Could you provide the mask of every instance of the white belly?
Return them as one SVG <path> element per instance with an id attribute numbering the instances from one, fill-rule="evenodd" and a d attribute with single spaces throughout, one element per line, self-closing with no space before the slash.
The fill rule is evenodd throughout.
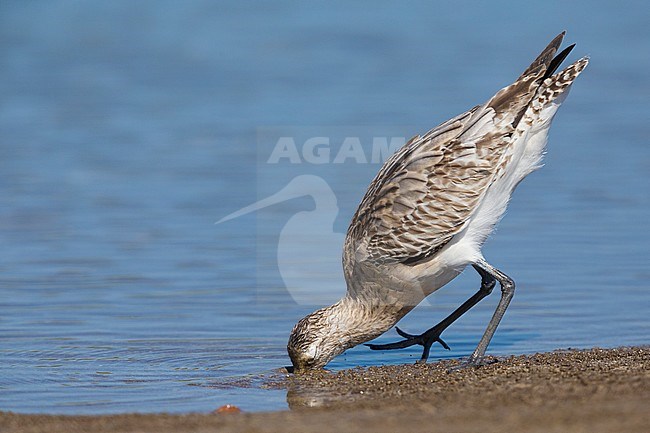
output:
<path id="1" fill-rule="evenodd" d="M 519 183 L 530 173 L 541 167 L 541 162 L 544 152 L 551 120 L 558 106 L 554 106 L 552 110 L 545 113 L 548 117 L 546 122 L 542 122 L 522 136 L 513 146 L 514 151 L 512 157 L 511 162 L 506 169 L 504 175 L 498 179 L 490 186 L 476 211 L 467 223 L 465 228 L 452 239 L 432 260 L 416 267 L 414 274 L 419 273 L 425 297 L 447 284 L 464 270 L 466 266 L 482 258 L 481 248 L 484 243 L 504 214 L 512 194 Z"/>

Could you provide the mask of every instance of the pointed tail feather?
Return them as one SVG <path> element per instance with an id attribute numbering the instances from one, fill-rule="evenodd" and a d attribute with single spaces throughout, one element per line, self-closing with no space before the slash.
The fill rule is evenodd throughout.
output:
<path id="1" fill-rule="evenodd" d="M 522 74 L 518 79 L 518 80 L 526 76 L 531 74 L 537 70 L 541 67 L 545 69 L 549 69 L 549 65 L 551 65 L 556 53 L 560 46 L 567 31 L 563 31 L 553 39 L 534 61 L 530 65 Z"/>
<path id="2" fill-rule="evenodd" d="M 553 75 L 558 68 L 575 46 L 575 44 L 572 44 L 564 49 L 564 50 L 554 57 L 548 66 L 544 78 L 545 79 Z"/>
<path id="3" fill-rule="evenodd" d="M 583 57 L 566 67 L 566 68 L 555 74 L 550 76 L 541 86 L 538 98 L 540 100 L 539 105 L 543 107 L 547 105 L 550 102 L 556 101 L 558 105 L 563 99 L 559 99 L 563 93 L 564 93 L 569 89 L 573 82 L 589 63 L 589 57 Z"/>
<path id="4" fill-rule="evenodd" d="M 547 78 L 552 77 L 561 64 L 571 51 L 575 44 L 569 46 L 556 55 L 565 35 L 565 30 L 551 41 L 543 51 L 514 83 L 498 92 L 488 103 L 497 113 L 503 113 L 503 118 L 516 127 L 543 83 Z"/>

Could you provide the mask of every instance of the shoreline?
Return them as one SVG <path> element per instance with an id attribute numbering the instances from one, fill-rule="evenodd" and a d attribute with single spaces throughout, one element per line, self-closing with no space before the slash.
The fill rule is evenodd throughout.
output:
<path id="1" fill-rule="evenodd" d="M 375 432 L 412 431 L 424 428 L 428 431 L 482 431 L 551 432 L 555 431 L 626 432 L 645 431 L 650 422 L 650 346 L 610 349 L 568 350 L 530 355 L 499 358 L 493 363 L 479 368 L 448 372 L 458 361 L 443 361 L 422 365 L 381 366 L 287 377 L 267 385 L 274 388 L 286 388 L 290 411 L 216 414 L 133 414 L 77 416 L 0 413 L 0 432 L 170 432 L 239 431 L 272 432 L 364 431 Z"/>

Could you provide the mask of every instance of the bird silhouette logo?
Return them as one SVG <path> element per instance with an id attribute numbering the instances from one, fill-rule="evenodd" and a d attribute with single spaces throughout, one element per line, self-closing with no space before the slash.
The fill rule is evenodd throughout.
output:
<path id="1" fill-rule="evenodd" d="M 337 198 L 331 187 L 322 177 L 314 175 L 300 175 L 295 177 L 279 191 L 220 219 L 216 224 L 221 224 L 247 214 L 297 198 L 307 196 L 313 199 L 315 206 L 312 210 L 299 211 L 290 217 L 280 232 L 277 249 L 277 263 L 279 272 L 287 290 L 295 302 L 300 305 L 328 305 L 340 298 L 345 292 L 345 282 L 340 260 L 345 234 L 334 232 L 334 223 L 339 211 Z"/>

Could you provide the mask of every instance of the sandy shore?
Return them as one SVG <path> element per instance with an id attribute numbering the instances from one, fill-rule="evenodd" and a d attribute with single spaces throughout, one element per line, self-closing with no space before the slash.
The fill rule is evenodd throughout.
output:
<path id="1" fill-rule="evenodd" d="M 564 351 L 500 359 L 495 363 L 479 368 L 448 372 L 458 362 L 448 361 L 425 365 L 385 366 L 284 378 L 268 385 L 287 388 L 287 399 L 292 410 L 269 413 L 159 415 L 65 416 L 21 415 L 0 412 L 0 432 L 7 432 L 283 432 L 385 432 L 408 431 L 455 432 L 647 432 L 650 424 L 650 346 L 602 350 Z"/>

